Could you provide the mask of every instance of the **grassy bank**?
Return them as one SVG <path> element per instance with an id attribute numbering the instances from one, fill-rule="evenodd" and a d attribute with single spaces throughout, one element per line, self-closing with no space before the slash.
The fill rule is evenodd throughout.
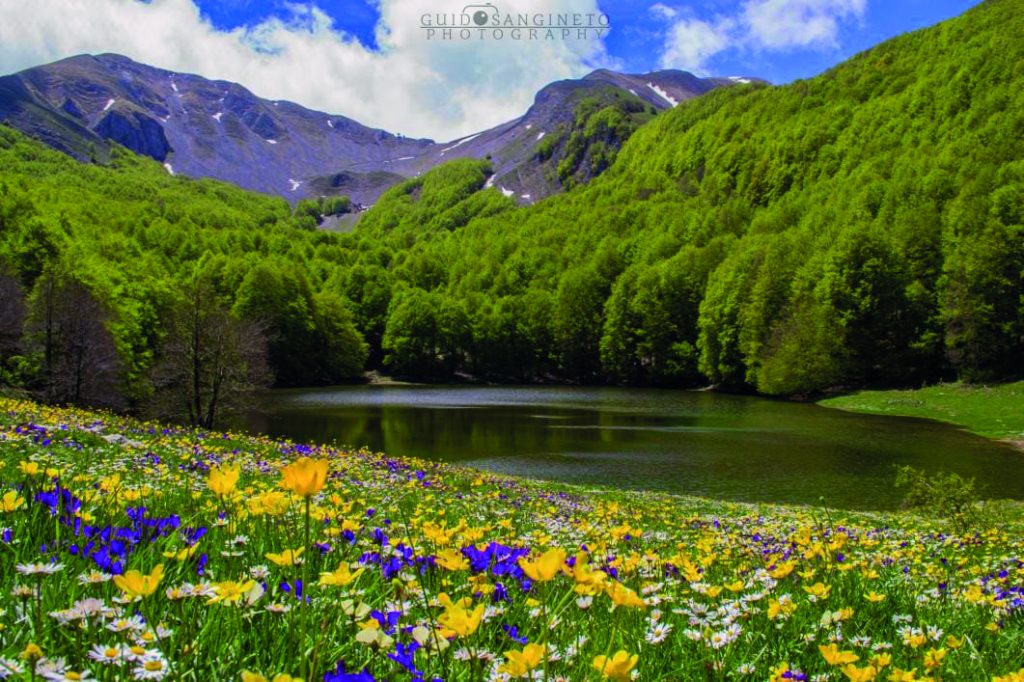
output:
<path id="1" fill-rule="evenodd" d="M 954 384 L 942 384 L 915 390 L 863 391 L 849 395 L 827 399 L 820 402 L 823 406 L 859 412 L 928 418 L 960 425 L 973 432 L 990 438 L 1008 440 L 1024 446 L 1024 381 L 989 386 Z"/>
<path id="2" fill-rule="evenodd" d="M 744 505 L 662 495 L 595 490 L 495 476 L 442 464 L 236 434 L 202 432 L 0 398 L 0 554 L 0 678 L 33 679 L 129 679 L 366 682 L 372 680 L 652 680 L 992 680 L 1024 668 L 1024 515 L 1013 505 L 999 526 L 958 538 L 941 519 L 792 507 Z"/>

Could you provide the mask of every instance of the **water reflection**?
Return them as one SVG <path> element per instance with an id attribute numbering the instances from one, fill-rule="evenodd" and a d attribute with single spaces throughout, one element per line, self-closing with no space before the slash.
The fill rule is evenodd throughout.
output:
<path id="1" fill-rule="evenodd" d="M 822 496 L 833 506 L 851 508 L 892 508 L 900 499 L 892 484 L 897 463 L 975 477 L 989 497 L 1024 498 L 1024 456 L 1009 446 L 991 442 L 946 425 L 926 421 L 850 414 L 807 405 L 712 393 L 588 388 L 362 386 L 275 392 L 245 423 L 251 429 L 299 440 L 365 446 L 395 455 L 410 455 L 460 463 L 497 472 L 612 487 L 660 490 L 735 500 L 816 503 Z"/>

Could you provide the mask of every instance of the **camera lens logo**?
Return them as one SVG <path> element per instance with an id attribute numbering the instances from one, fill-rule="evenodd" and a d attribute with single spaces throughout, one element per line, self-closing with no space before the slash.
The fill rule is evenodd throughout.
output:
<path id="1" fill-rule="evenodd" d="M 484 4 L 477 4 L 465 6 L 462 11 L 462 15 L 470 15 L 474 23 L 478 26 L 482 27 L 487 25 L 493 18 L 498 16 L 498 11 L 496 7 L 490 3 Z"/>

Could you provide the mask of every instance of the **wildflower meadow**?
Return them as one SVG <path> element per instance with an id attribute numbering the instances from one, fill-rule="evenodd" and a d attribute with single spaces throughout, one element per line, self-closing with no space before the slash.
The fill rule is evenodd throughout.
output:
<path id="1" fill-rule="evenodd" d="M 532 482 L 385 454 L 145 423 L 105 414 L 0 398 L 0 679 L 39 680 L 345 681 L 396 680 L 1024 680 L 1024 510 L 1006 502 L 988 525 L 956 534 L 946 521 L 895 513 L 852 513 L 823 508 L 759 506 Z"/>

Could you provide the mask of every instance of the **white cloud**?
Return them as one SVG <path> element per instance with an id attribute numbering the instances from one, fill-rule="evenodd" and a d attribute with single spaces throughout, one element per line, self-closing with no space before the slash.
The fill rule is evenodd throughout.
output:
<path id="1" fill-rule="evenodd" d="M 861 18 L 866 8 L 866 0 L 751 0 L 744 5 L 743 21 L 749 32 L 749 39 L 757 46 L 773 49 L 796 47 L 835 47 L 838 43 L 839 25 L 841 21 Z"/>
<path id="2" fill-rule="evenodd" d="M 666 30 L 661 62 L 664 68 L 681 68 L 705 74 L 709 60 L 728 49 L 785 50 L 804 48 L 823 49 L 838 47 L 841 25 L 845 22 L 862 20 L 868 0 L 746 0 L 734 14 L 716 17 L 710 21 L 687 17 L 677 17 L 678 12 L 667 7 L 672 13 L 651 7 L 652 12 L 670 22 Z"/>
<path id="3" fill-rule="evenodd" d="M 308 107 L 351 117 L 362 123 L 402 134 L 448 140 L 476 132 L 520 115 L 531 103 L 535 92 L 552 80 L 581 76 L 593 68 L 611 63 L 601 40 L 495 41 L 442 42 L 428 39 L 420 27 L 422 14 L 461 11 L 459 1 L 447 8 L 444 0 L 379 0 L 380 20 L 375 31 L 379 50 L 372 50 L 350 35 L 334 30 L 329 16 L 313 5 L 287 5 L 293 14 L 288 20 L 272 19 L 244 30 L 218 31 L 204 18 L 191 0 L 0 0 L 0 73 L 9 73 L 76 54 L 114 52 L 157 67 L 238 82 L 264 98 L 292 100 Z M 515 12 L 598 12 L 597 0 L 517 0 Z"/>
<path id="4" fill-rule="evenodd" d="M 659 2 L 649 7 L 651 13 L 662 18 L 671 19 L 677 17 L 678 11 L 674 8 Z"/>
<path id="5" fill-rule="evenodd" d="M 704 74 L 707 60 L 729 47 L 731 40 L 730 36 L 731 22 L 723 21 L 714 25 L 698 19 L 684 19 L 677 20 L 669 29 L 665 41 L 665 48 L 661 59 L 662 65 L 666 68 L 684 68 L 699 74 Z"/>

